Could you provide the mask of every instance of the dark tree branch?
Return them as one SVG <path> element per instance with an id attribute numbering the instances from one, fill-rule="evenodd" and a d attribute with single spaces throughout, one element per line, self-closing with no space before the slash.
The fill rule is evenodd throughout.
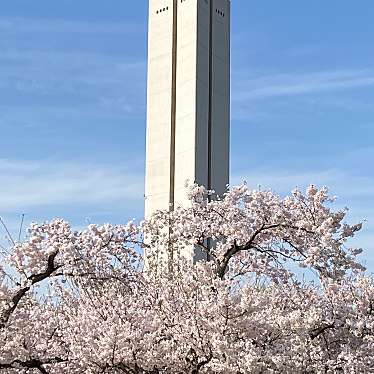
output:
<path id="1" fill-rule="evenodd" d="M 12 361 L 12 362 L 7 364 L 3 363 L 0 363 L 0 370 L 5 369 L 16 369 L 20 367 L 22 367 L 28 369 L 38 369 L 40 373 L 45 374 L 49 374 L 49 372 L 45 369 L 43 365 L 49 364 L 62 363 L 67 361 L 57 357 L 43 362 L 37 359 L 31 359 L 26 361 L 16 360 Z"/>
<path id="2" fill-rule="evenodd" d="M 233 246 L 225 253 L 222 261 L 218 263 L 217 275 L 223 280 L 225 274 L 227 270 L 228 265 L 232 257 L 234 257 L 237 253 L 251 249 L 255 248 L 255 242 L 258 236 L 263 232 L 269 230 L 278 228 L 294 230 L 299 230 L 309 235 L 315 235 L 315 232 L 308 230 L 304 228 L 293 225 L 283 224 L 282 223 L 267 225 L 265 223 L 255 231 L 247 242 L 247 243 L 241 246 L 237 245 L 237 241 L 235 239 Z M 306 257 L 302 252 L 298 250 L 298 251 L 302 256 Z M 292 246 L 292 244 L 288 241 L 287 243 Z M 296 247 L 293 248 L 296 249 Z"/>
<path id="3" fill-rule="evenodd" d="M 274 228 L 279 227 L 279 225 L 275 225 L 267 226 L 264 223 L 261 227 L 254 232 L 249 240 L 245 245 L 241 246 L 237 245 L 236 239 L 233 245 L 225 254 L 223 259 L 221 263 L 218 264 L 218 268 L 217 273 L 220 278 L 223 279 L 225 274 L 227 270 L 228 265 L 232 257 L 236 255 L 238 253 L 253 248 L 254 244 L 255 241 L 258 235 L 263 231 Z"/>
<path id="4" fill-rule="evenodd" d="M 319 327 L 312 330 L 309 334 L 310 338 L 313 340 L 315 339 L 326 331 L 326 330 L 335 328 L 335 326 L 332 322 L 332 324 L 325 324 Z"/>
<path id="5" fill-rule="evenodd" d="M 57 266 L 55 263 L 55 259 L 59 251 L 55 251 L 48 257 L 46 270 L 43 272 L 38 274 L 34 274 L 27 278 L 31 284 L 27 286 L 20 288 L 12 298 L 10 306 L 4 311 L 0 317 L 0 328 L 4 328 L 10 317 L 14 311 L 17 307 L 21 300 L 31 288 L 31 286 L 44 280 L 48 278 L 57 270 L 61 267 L 61 265 Z"/>

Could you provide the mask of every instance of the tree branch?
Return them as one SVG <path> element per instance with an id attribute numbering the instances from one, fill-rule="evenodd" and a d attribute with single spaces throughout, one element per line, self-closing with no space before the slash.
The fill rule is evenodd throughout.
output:
<path id="1" fill-rule="evenodd" d="M 10 306 L 4 311 L 0 317 L 0 328 L 4 328 L 9 319 L 11 315 L 17 307 L 21 300 L 31 288 L 31 286 L 44 280 L 50 277 L 55 271 L 62 266 L 55 266 L 55 259 L 59 251 L 55 251 L 48 257 L 46 270 L 43 272 L 38 274 L 34 274 L 27 278 L 31 284 L 27 286 L 20 288 L 12 298 Z"/>
<path id="2" fill-rule="evenodd" d="M 42 366 L 46 364 L 61 363 L 66 362 L 66 360 L 64 360 L 58 357 L 55 358 L 51 359 L 50 359 L 45 362 L 43 362 L 38 359 L 31 359 L 26 361 L 16 360 L 15 360 L 8 364 L 0 363 L 0 370 L 5 369 L 16 369 L 20 366 L 24 368 L 31 369 L 38 369 L 40 373 L 45 374 L 49 374 L 49 372 Z"/>
<path id="3" fill-rule="evenodd" d="M 326 330 L 335 328 L 335 326 L 332 322 L 332 324 L 325 324 L 319 327 L 312 330 L 309 334 L 310 338 L 313 340 L 326 331 Z"/>

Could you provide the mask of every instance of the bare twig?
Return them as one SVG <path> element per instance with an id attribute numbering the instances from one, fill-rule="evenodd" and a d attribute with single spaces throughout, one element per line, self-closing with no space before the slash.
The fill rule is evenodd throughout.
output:
<path id="1" fill-rule="evenodd" d="M 15 242 L 13 238 L 6 225 L 1 217 L 0 218 L 0 222 L 2 225 L 7 234 L 8 238 L 11 242 L 14 246 L 15 244 Z"/>
<path id="2" fill-rule="evenodd" d="M 23 229 L 23 227 L 25 215 L 24 212 L 21 217 L 21 221 L 20 225 L 18 238 L 18 242 L 20 242 L 21 238 L 22 231 Z"/>

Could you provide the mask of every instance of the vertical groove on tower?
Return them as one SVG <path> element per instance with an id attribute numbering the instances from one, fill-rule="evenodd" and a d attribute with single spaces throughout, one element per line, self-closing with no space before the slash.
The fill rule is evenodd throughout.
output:
<path id="1" fill-rule="evenodd" d="M 177 42 L 178 20 L 178 0 L 173 0 L 173 18 L 172 33 L 173 31 L 172 40 L 172 76 L 171 99 L 171 127 L 170 150 L 170 174 L 169 197 L 169 211 L 173 211 L 175 204 L 175 150 L 176 122 L 176 91 L 177 59 Z M 173 263 L 174 253 L 172 245 L 170 241 L 168 250 L 169 254 L 169 259 L 168 263 L 169 271 L 172 271 L 173 267 Z M 169 238 L 172 232 L 169 226 Z"/>
<path id="2" fill-rule="evenodd" d="M 175 143 L 176 121 L 176 85 L 177 63 L 177 39 L 178 17 L 177 10 L 178 4 L 178 0 L 173 0 L 173 26 L 172 49 L 172 89 L 171 96 L 171 130 L 170 153 L 170 170 L 169 203 L 169 210 L 172 211 L 174 210 L 175 181 Z"/>
<path id="3" fill-rule="evenodd" d="M 213 59 L 213 4 L 214 0 L 211 0 L 210 3 L 209 26 L 209 93 L 208 116 L 208 174 L 207 189 L 210 190 L 212 189 L 212 105 L 213 99 L 212 95 L 213 85 L 213 73 L 212 71 Z M 208 197 L 210 200 L 210 195 Z"/>
<path id="4" fill-rule="evenodd" d="M 214 0 L 210 0 L 209 23 L 209 83 L 208 116 L 208 155 L 207 153 L 208 161 L 207 159 L 208 172 L 207 189 L 210 190 L 212 189 L 212 115 L 213 95 L 212 93 L 213 89 L 213 74 L 212 70 L 213 62 L 213 8 L 214 10 L 213 4 Z M 212 242 L 209 237 L 207 240 L 207 247 L 209 250 L 212 246 Z M 208 201 L 211 201 L 211 196 L 212 195 L 208 194 Z M 206 260 L 208 261 L 211 259 L 208 253 Z"/>

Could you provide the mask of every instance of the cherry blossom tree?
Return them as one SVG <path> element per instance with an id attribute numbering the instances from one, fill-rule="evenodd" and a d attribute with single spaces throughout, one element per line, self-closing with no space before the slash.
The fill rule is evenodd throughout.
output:
<path id="1" fill-rule="evenodd" d="M 362 250 L 350 247 L 353 237 L 361 228 L 361 224 L 351 225 L 345 223 L 346 210 L 333 211 L 333 199 L 325 188 L 309 187 L 305 193 L 297 190 L 283 199 L 270 191 L 250 190 L 245 184 L 231 189 L 220 199 L 210 199 L 210 192 L 199 186 L 193 186 L 189 192 L 189 207 L 176 207 L 173 212 L 160 211 L 140 224 L 89 226 L 83 231 L 74 231 L 68 223 L 59 219 L 48 223 L 30 225 L 26 241 L 14 244 L 0 264 L 0 371 L 6 374 L 21 373 L 127 373 L 131 374 L 186 373 L 374 373 L 374 283 L 357 259 Z M 204 253 L 208 260 L 194 263 L 182 256 L 185 248 L 193 248 Z M 303 276 L 306 271 L 312 274 L 310 282 Z M 144 267 L 143 250 L 148 256 Z"/>

